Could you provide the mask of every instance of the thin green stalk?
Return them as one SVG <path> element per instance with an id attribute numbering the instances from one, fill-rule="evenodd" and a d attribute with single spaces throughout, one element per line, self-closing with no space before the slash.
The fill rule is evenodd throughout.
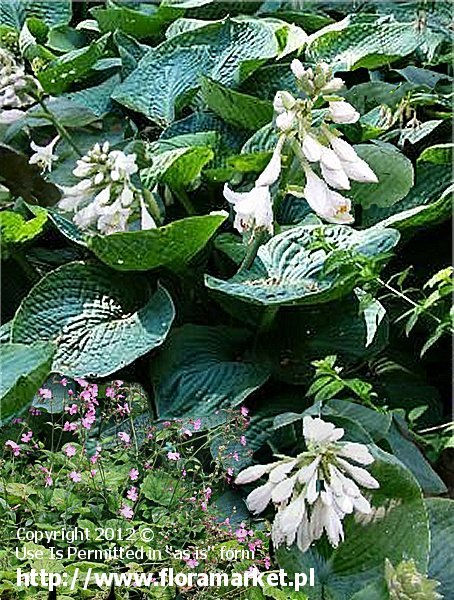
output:
<path id="1" fill-rule="evenodd" d="M 50 120 L 58 132 L 62 139 L 64 139 L 79 156 L 83 156 L 84 153 L 82 151 L 75 143 L 66 129 L 58 120 L 48 108 L 43 99 L 38 99 L 38 102 L 49 120 Z"/>
<path id="2" fill-rule="evenodd" d="M 265 230 L 259 229 L 261 230 L 255 230 L 251 239 L 247 247 L 245 256 L 238 270 L 237 274 L 249 269 L 252 265 L 257 255 L 258 249 L 262 244 L 265 238 L 266 234 Z"/>

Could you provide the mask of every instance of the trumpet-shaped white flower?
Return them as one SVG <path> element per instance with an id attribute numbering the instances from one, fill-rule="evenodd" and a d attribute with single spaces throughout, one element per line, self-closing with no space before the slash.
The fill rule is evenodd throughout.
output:
<path id="1" fill-rule="evenodd" d="M 321 217 L 330 223 L 347 224 L 353 222 L 354 218 L 351 212 L 351 201 L 335 191 L 330 190 L 326 183 L 311 171 L 312 170 L 306 169 L 306 183 L 303 194 L 310 207 Z"/>
<path id="2" fill-rule="evenodd" d="M 58 134 L 50 143 L 44 146 L 40 146 L 31 141 L 30 146 L 35 153 L 29 158 L 29 164 L 35 164 L 39 166 L 43 172 L 47 171 L 51 171 L 53 162 L 58 160 L 58 156 L 54 152 L 55 145 L 56 145 L 60 138 Z"/>
<path id="3" fill-rule="evenodd" d="M 309 162 L 319 162 L 321 159 L 324 146 L 314 137 L 308 133 L 303 137 L 302 146 L 302 150 L 305 156 Z"/>
<path id="4" fill-rule="evenodd" d="M 283 132 L 288 132 L 292 130 L 297 122 L 296 118 L 297 114 L 295 110 L 286 110 L 280 113 L 276 118 L 276 127 Z"/>
<path id="5" fill-rule="evenodd" d="M 153 229 L 157 228 L 155 221 L 149 212 L 144 200 L 141 196 L 140 200 L 141 212 L 141 229 L 144 230 Z"/>
<path id="6" fill-rule="evenodd" d="M 230 189 L 227 183 L 224 187 L 224 196 L 233 206 L 235 213 L 234 227 L 241 233 L 246 232 L 254 228 L 263 228 L 272 233 L 273 229 L 273 215 L 270 192 L 268 186 L 255 186 L 248 192 L 236 192 Z"/>
<path id="7" fill-rule="evenodd" d="M 358 443 L 341 441 L 345 430 L 317 417 L 306 416 L 303 420 L 303 433 L 308 450 L 291 459 L 285 457 L 275 463 L 250 467 L 241 472 L 236 479 L 236 484 L 249 483 L 268 474 L 268 481 L 250 493 L 246 501 L 249 508 L 254 514 L 260 514 L 271 502 L 278 508 L 272 529 L 273 543 L 278 546 L 284 543 L 288 546 L 296 542 L 301 551 L 305 552 L 314 540 L 318 540 L 325 532 L 329 541 L 334 548 L 344 539 L 344 534 L 342 522 L 345 515 L 353 513 L 368 514 L 372 511 L 371 505 L 362 493 L 360 487 L 375 489 L 380 486 L 375 478 L 365 469 L 349 462 L 350 460 L 363 465 L 371 465 L 374 459 L 366 446 Z"/>
<path id="8" fill-rule="evenodd" d="M 333 150 L 340 160 L 344 171 L 350 179 L 366 183 L 377 183 L 378 179 L 374 172 L 364 160 L 360 158 L 350 144 L 344 140 L 327 131 L 327 135 L 330 144 Z"/>
<path id="9" fill-rule="evenodd" d="M 359 113 L 352 105 L 345 101 L 330 101 L 329 104 L 329 112 L 332 119 L 335 123 L 342 124 L 348 124 L 355 123 L 360 117 Z"/>
<path id="10" fill-rule="evenodd" d="M 270 186 L 276 182 L 280 175 L 281 171 L 281 154 L 283 145 L 285 141 L 285 136 L 281 136 L 273 152 L 272 157 L 264 170 L 261 174 L 257 179 L 255 183 L 255 187 L 265 187 Z"/>

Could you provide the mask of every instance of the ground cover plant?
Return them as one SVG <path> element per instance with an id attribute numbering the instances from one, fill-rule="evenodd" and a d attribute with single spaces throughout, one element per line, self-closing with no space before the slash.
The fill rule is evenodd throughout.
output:
<path id="1" fill-rule="evenodd" d="M 111 598 L 294 600 L 430 600 L 454 597 L 453 437 L 450 394 L 452 316 L 451 216 L 452 210 L 452 5 L 442 1 L 357 2 L 165 0 L 161 2 L 0 0 L 0 172 L 2 280 L 0 455 L 0 598 Z M 163 566 L 182 572 L 286 571 L 290 576 L 314 568 L 315 586 L 296 592 L 291 587 L 117 586 L 82 586 L 86 572 L 156 573 Z M 76 585 L 49 592 L 45 585 L 18 586 L 16 572 L 33 568 L 76 576 Z M 88 531 L 85 540 L 57 539 L 62 528 Z M 42 534 L 18 543 L 19 530 Z"/>

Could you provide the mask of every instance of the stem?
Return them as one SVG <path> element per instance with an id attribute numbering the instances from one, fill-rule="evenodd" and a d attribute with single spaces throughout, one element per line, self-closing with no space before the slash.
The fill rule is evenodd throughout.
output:
<path id="1" fill-rule="evenodd" d="M 249 269 L 252 265 L 257 255 L 258 250 L 262 243 L 265 237 L 265 230 L 255 230 L 251 239 L 248 245 L 245 256 L 238 270 L 237 274 Z"/>
<path id="2" fill-rule="evenodd" d="M 82 157 L 84 153 L 78 147 L 73 140 L 69 134 L 66 129 L 58 120 L 55 116 L 48 108 L 43 99 L 39 99 L 38 102 L 44 112 L 48 118 L 52 123 L 57 130 L 61 137 L 67 141 L 67 142 L 76 153 L 78 155 Z"/>
<path id="3" fill-rule="evenodd" d="M 197 214 L 196 210 L 191 201 L 188 195 L 185 190 L 181 189 L 177 189 L 179 190 L 174 190 L 174 192 L 176 196 L 186 211 L 190 216 L 195 215 Z"/>
<path id="4" fill-rule="evenodd" d="M 433 320 L 437 322 L 437 324 L 441 324 L 441 320 L 430 312 L 422 308 L 421 305 L 411 299 L 402 292 L 390 285 L 384 281 L 378 276 L 376 279 L 378 283 L 387 289 L 392 293 L 403 300 L 408 303 L 415 308 L 423 310 L 424 314 L 430 316 Z"/>

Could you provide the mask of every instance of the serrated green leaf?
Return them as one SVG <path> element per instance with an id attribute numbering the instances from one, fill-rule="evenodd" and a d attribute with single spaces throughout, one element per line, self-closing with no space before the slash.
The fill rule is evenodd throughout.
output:
<path id="1" fill-rule="evenodd" d="M 259 248 L 257 256 L 250 270 L 240 272 L 227 282 L 210 275 L 205 275 L 205 283 L 208 288 L 254 304 L 269 305 L 312 304 L 332 300 L 348 293 L 353 287 L 353 273 L 338 276 L 324 273 L 325 264 L 333 255 L 333 251 L 311 250 L 311 244 L 318 231 L 322 233 L 326 240 L 338 250 L 348 250 L 363 256 L 376 257 L 392 249 L 397 243 L 399 236 L 397 232 L 391 229 L 378 231 L 373 229 L 356 231 L 347 226 L 321 226 L 317 224 L 309 224 L 295 227 L 277 235 L 264 245 Z"/>
<path id="2" fill-rule="evenodd" d="M 152 349 L 162 344 L 169 330 L 175 315 L 173 303 L 167 291 L 161 287 L 150 297 L 150 289 L 145 280 L 117 274 L 112 278 L 112 271 L 97 265 L 78 262 L 66 264 L 46 275 L 32 290 L 19 307 L 13 322 L 12 342 L 29 343 L 36 340 L 53 341 L 57 347 L 52 370 L 73 377 L 99 377 L 108 375 L 125 366 Z"/>
<path id="3" fill-rule="evenodd" d="M 251 334 L 246 331 L 220 326 L 216 327 L 200 326 L 188 324 L 174 331 L 158 357 L 153 363 L 151 373 L 155 387 L 155 396 L 159 417 L 164 418 L 186 414 L 202 416 L 209 415 L 219 408 L 236 406 L 242 403 L 252 392 L 265 383 L 269 376 L 269 370 L 248 356 L 247 348 L 251 341 Z"/>
<path id="4" fill-rule="evenodd" d="M 227 217 L 220 215 L 206 215 L 190 217 L 172 222 L 160 228 L 134 232 L 121 232 L 105 236 L 95 236 L 88 239 L 88 247 L 104 262 L 113 268 L 122 271 L 144 271 L 164 267 L 178 271 L 194 257 L 207 243 Z"/>
<path id="5" fill-rule="evenodd" d="M 201 77 L 201 90 L 203 98 L 211 110 L 226 122 L 242 128 L 256 130 L 273 120 L 273 107 L 271 102 L 265 101 L 230 89 L 206 77 Z"/>
<path id="6" fill-rule="evenodd" d="M 51 369 L 55 348 L 53 344 L 42 342 L 35 342 L 30 344 L 14 343 L 4 343 L 1 348 L 0 363 L 0 422 L 4 423 L 8 419 L 22 410 L 33 398 L 34 394 L 47 377 Z"/>

